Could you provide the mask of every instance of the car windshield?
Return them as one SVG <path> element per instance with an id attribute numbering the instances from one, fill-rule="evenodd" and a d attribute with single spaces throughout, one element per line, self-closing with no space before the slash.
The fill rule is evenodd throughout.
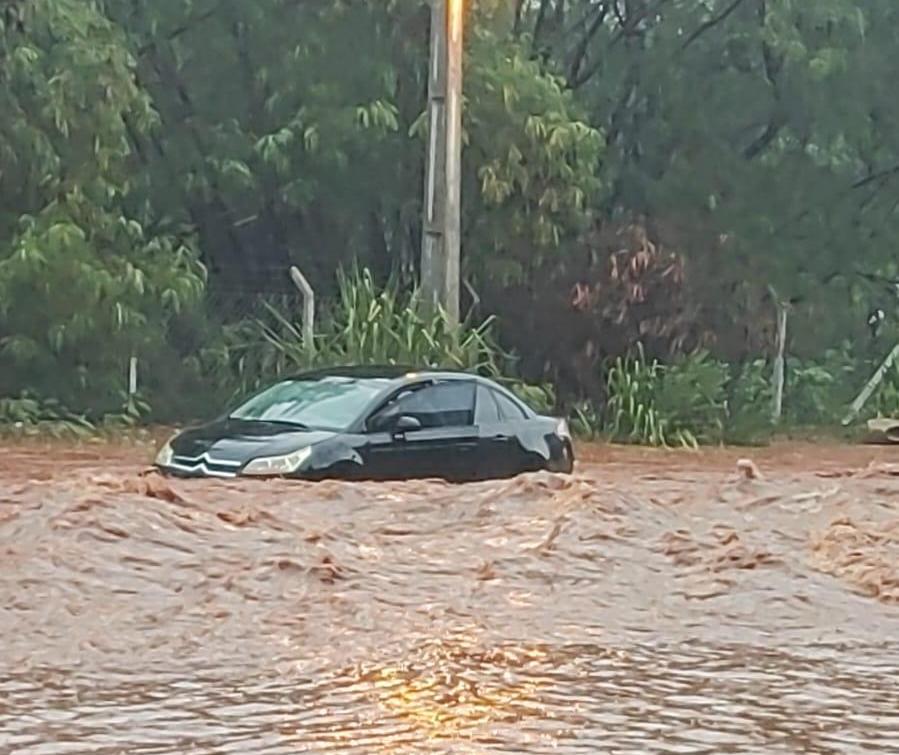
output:
<path id="1" fill-rule="evenodd" d="M 368 404 L 382 391 L 389 381 L 380 379 L 359 379 L 347 377 L 328 376 L 314 379 L 298 379 L 281 382 L 256 395 L 230 414 L 233 419 L 277 422 L 324 430 L 344 430 L 353 423 Z"/>

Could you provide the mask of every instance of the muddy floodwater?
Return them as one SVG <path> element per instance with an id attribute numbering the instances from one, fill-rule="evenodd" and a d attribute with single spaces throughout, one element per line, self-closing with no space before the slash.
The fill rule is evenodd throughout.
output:
<path id="1" fill-rule="evenodd" d="M 543 475 L 460 487 L 433 482 L 394 484 L 168 481 L 144 472 L 149 449 L 16 445 L 0 449 L 0 753 L 254 754 L 335 753 L 378 755 L 405 753 L 899 753 L 899 448 L 784 448 L 684 455 L 592 448 L 572 478 Z M 742 456 L 752 457 L 762 476 L 736 466 Z"/>

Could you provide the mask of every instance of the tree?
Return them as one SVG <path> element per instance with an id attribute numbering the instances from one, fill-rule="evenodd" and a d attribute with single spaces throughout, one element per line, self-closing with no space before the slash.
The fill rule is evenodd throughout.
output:
<path id="1" fill-rule="evenodd" d="M 719 355 L 738 358 L 765 352 L 774 313 L 769 291 L 793 302 L 791 349 L 820 352 L 864 328 L 864 311 L 893 295 L 899 144 L 890 76 L 899 12 L 893 1 L 799 0 L 479 0 L 470 3 L 466 58 L 463 267 L 482 314 L 499 313 L 502 335 L 536 363 L 570 374 L 574 393 L 599 374 L 599 362 L 643 338 L 664 353 L 711 341 Z M 0 394 L 28 387 L 79 405 L 102 404 L 124 384 L 126 354 L 156 355 L 155 364 L 176 364 L 216 333 L 202 319 L 223 296 L 289 290 L 287 267 L 298 263 L 325 299 L 334 290 L 336 269 L 358 260 L 379 278 L 413 279 L 419 254 L 429 13 L 425 0 L 14 0 L 5 4 L 0 41 L 0 377 Z M 622 253 L 640 266 L 650 248 L 658 253 L 635 281 L 614 273 Z M 549 350 L 536 345 L 528 313 L 547 310 Z M 572 291 L 590 290 L 590 307 L 572 307 Z"/>
<path id="2" fill-rule="evenodd" d="M 621 0 L 570 2 L 520 3 L 517 30 L 549 69 L 563 73 L 594 124 L 608 136 L 605 183 L 611 187 L 604 214 L 611 219 L 621 210 L 641 213 L 685 253 L 698 296 L 707 291 L 703 318 L 727 326 L 757 319 L 769 285 L 798 304 L 793 330 L 807 347 L 820 350 L 862 323 L 847 291 L 856 284 L 855 271 L 888 271 L 892 257 L 883 241 L 895 231 L 896 213 L 889 191 L 898 176 L 896 134 L 886 127 L 895 106 L 889 91 L 888 52 L 896 42 L 896 6 L 886 1 L 859 5 L 848 0 L 803 3 L 762 0 L 717 0 L 701 3 L 678 0 Z"/>
<path id="3" fill-rule="evenodd" d="M 115 405 L 126 374 L 128 354 L 137 353 L 163 338 L 168 316 L 200 297 L 203 278 L 188 238 L 167 227 L 134 192 L 132 152 L 128 133 L 150 133 L 157 121 L 149 99 L 134 82 L 133 61 L 122 33 L 92 3 L 73 0 L 34 0 L 9 6 L 0 33 L 0 107 L 5 114 L 0 129 L 0 356 L 0 394 L 26 388 L 82 406 L 87 395 L 97 406 Z"/>

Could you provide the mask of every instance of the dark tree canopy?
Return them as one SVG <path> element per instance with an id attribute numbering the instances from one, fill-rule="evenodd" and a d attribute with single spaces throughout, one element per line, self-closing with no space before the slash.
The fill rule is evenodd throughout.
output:
<path id="1" fill-rule="evenodd" d="M 893 306 L 899 197 L 899 106 L 890 89 L 899 37 L 899 8 L 894 0 L 470 0 L 467 21 L 463 236 L 464 275 L 483 315 L 498 313 L 501 336 L 540 372 L 548 360 L 569 373 L 642 340 L 658 351 L 678 351 L 702 344 L 742 358 L 767 349 L 773 296 L 792 301 L 795 348 L 815 353 L 856 335 L 872 305 Z M 0 394 L 31 388 L 74 402 L 123 388 L 125 354 L 155 355 L 172 352 L 171 333 L 216 290 L 267 290 L 287 285 L 286 268 L 298 263 L 324 294 L 333 289 L 336 269 L 357 260 L 380 276 L 414 276 L 419 246 L 428 29 L 427 4 L 409 0 L 6 0 L 0 20 Z M 526 314 L 537 310 L 549 324 L 538 338 Z"/>

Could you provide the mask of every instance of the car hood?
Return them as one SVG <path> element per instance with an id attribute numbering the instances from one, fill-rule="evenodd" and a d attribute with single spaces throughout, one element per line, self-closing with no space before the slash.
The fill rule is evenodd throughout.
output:
<path id="1" fill-rule="evenodd" d="M 175 456 L 185 459 L 198 459 L 204 455 L 211 461 L 243 464 L 255 458 L 288 454 L 303 447 L 313 445 L 334 437 L 336 433 L 329 431 L 301 429 L 287 424 L 233 419 L 228 418 L 184 431 L 174 438 L 171 444 Z"/>

